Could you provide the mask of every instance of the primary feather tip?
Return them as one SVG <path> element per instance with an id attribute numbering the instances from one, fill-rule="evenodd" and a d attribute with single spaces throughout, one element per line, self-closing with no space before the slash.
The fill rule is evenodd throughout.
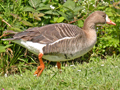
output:
<path id="1" fill-rule="evenodd" d="M 6 39 L 0 39 L 3 41 L 8 41 L 15 40 L 13 38 L 10 38 Z"/>

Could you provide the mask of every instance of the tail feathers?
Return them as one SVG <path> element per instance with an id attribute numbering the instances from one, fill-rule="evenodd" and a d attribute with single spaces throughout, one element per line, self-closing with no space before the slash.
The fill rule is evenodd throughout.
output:
<path id="1" fill-rule="evenodd" d="M 9 38 L 7 39 L 2 39 L 0 40 L 7 41 L 11 41 L 15 39 L 13 38 Z"/>

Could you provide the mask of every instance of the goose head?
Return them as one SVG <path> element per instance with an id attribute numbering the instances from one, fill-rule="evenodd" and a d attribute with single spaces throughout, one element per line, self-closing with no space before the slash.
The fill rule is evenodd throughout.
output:
<path id="1" fill-rule="evenodd" d="M 101 11 L 96 11 L 94 12 L 87 17 L 84 23 L 83 29 L 89 29 L 91 27 L 95 27 L 96 24 L 103 24 L 108 23 L 106 24 L 117 25 L 115 23 L 110 20 L 105 12 Z"/>

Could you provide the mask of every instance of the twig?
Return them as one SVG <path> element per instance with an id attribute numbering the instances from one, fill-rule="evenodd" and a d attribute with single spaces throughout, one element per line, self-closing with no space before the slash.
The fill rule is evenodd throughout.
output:
<path id="1" fill-rule="evenodd" d="M 0 36 L 0 38 L 4 37 L 5 36 L 10 35 L 8 34 L 4 34 Z"/>
<path id="2" fill-rule="evenodd" d="M 89 14 L 86 14 L 86 15 L 79 19 L 69 22 L 68 24 L 75 23 L 77 21 L 81 20 Z"/>
<path id="3" fill-rule="evenodd" d="M 93 11 L 88 11 L 90 12 L 86 14 L 86 15 L 79 19 L 69 22 L 68 24 L 75 23 L 77 21 L 81 20 L 85 17 L 90 13 Z"/>
<path id="4" fill-rule="evenodd" d="M 2 18 L 2 22 L 6 23 L 9 27 L 12 27 L 10 24 L 3 19 Z"/>
<path id="5" fill-rule="evenodd" d="M 120 1 L 116 2 L 114 2 L 113 5 L 116 9 L 120 9 L 120 7 L 118 6 L 120 3 Z"/>
<path id="6" fill-rule="evenodd" d="M 15 33 L 18 33 L 11 30 L 7 30 L 5 31 L 4 31 L 2 35 L 0 37 L 1 38 L 5 36 L 17 34 Z"/>

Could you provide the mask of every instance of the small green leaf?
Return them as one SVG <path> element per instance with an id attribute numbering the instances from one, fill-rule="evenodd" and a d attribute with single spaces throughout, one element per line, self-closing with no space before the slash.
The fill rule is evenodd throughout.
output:
<path id="1" fill-rule="evenodd" d="M 119 17 L 117 20 L 116 18 L 116 22 L 120 22 L 120 21 Z"/>
<path id="2" fill-rule="evenodd" d="M 4 48 L 5 47 L 0 45 L 0 50 L 1 48 L 0 53 L 2 52 L 5 52 L 7 50 Z"/>
<path id="3" fill-rule="evenodd" d="M 1 19 L 2 19 L 1 15 L 0 18 Z"/>
<path id="4" fill-rule="evenodd" d="M 84 8 L 81 6 L 76 7 L 74 8 L 74 12 L 78 12 Z"/>
<path id="5" fill-rule="evenodd" d="M 39 18 L 45 15 L 42 13 L 35 12 L 34 15 L 35 19 L 37 20 L 41 20 L 41 18 Z"/>
<path id="6" fill-rule="evenodd" d="M 5 49 L 9 47 L 13 45 L 11 44 L 9 45 L 5 45 L 7 46 L 0 45 L 0 53 L 3 52 L 5 52 L 7 50 Z"/>
<path id="7" fill-rule="evenodd" d="M 21 21 L 24 25 L 29 26 L 33 26 L 30 22 L 26 21 Z"/>
<path id="8" fill-rule="evenodd" d="M 50 16 L 42 16 L 46 19 L 50 19 L 52 17 Z"/>
<path id="9" fill-rule="evenodd" d="M 78 20 L 80 21 L 76 21 L 78 22 L 78 26 L 81 27 L 83 27 L 83 21 L 82 20 Z"/>
<path id="10" fill-rule="evenodd" d="M 30 13 L 29 11 L 29 17 L 32 18 L 34 17 L 33 13 Z"/>
<path id="11" fill-rule="evenodd" d="M 50 20 L 51 23 L 56 23 L 58 19 L 58 17 L 54 17 L 53 20 Z"/>
<path id="12" fill-rule="evenodd" d="M 102 10 L 106 7 L 98 7 L 99 11 L 101 9 Z"/>
<path id="13" fill-rule="evenodd" d="M 71 0 L 67 0 L 63 5 L 63 6 L 68 8 L 72 10 L 74 10 L 75 6 L 75 2 Z"/>
<path id="14" fill-rule="evenodd" d="M 66 18 L 63 17 L 61 17 L 57 19 L 58 24 L 59 23 L 61 22 Z"/>
<path id="15" fill-rule="evenodd" d="M 10 31 L 11 30 L 18 32 L 19 32 L 23 31 L 19 28 L 14 27 L 10 27 Z"/>
<path id="16" fill-rule="evenodd" d="M 39 5 L 41 1 L 42 0 L 29 0 L 30 7 L 31 6 L 35 8 L 37 8 Z"/>
<path id="17" fill-rule="evenodd" d="M 31 7 L 27 7 L 29 6 L 25 7 L 23 11 L 27 11 L 36 12 L 34 11 L 36 10 Z"/>
<path id="18" fill-rule="evenodd" d="M 34 17 L 38 17 L 38 12 L 36 12 L 32 15 L 34 15 Z"/>
<path id="19" fill-rule="evenodd" d="M 13 45 L 14 44 L 8 44 L 10 45 L 6 45 L 5 48 L 7 48 Z"/>
<path id="20" fill-rule="evenodd" d="M 113 16 L 113 13 L 111 12 L 105 13 L 109 16 Z"/>
<path id="21" fill-rule="evenodd" d="M 39 17 L 35 17 L 35 19 L 41 21 L 41 18 Z"/>
<path id="22" fill-rule="evenodd" d="M 46 11 L 45 14 L 57 15 L 60 15 L 58 13 L 52 10 L 48 10 L 50 11 Z"/>
<path id="23" fill-rule="evenodd" d="M 43 17 L 45 14 L 41 13 L 38 14 L 39 17 Z"/>
<path id="24" fill-rule="evenodd" d="M 67 20 L 70 20 L 68 19 L 66 14 L 60 11 L 56 11 L 61 15 Z"/>
<path id="25" fill-rule="evenodd" d="M 40 7 L 36 10 L 50 10 L 50 8 L 51 10 L 50 5 L 45 5 Z"/>

